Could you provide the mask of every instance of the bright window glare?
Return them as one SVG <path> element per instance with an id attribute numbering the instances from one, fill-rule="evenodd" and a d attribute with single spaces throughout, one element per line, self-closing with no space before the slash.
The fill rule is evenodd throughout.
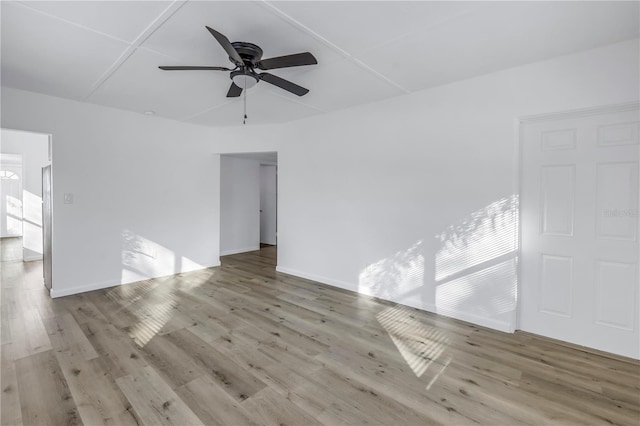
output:
<path id="1" fill-rule="evenodd" d="M 23 247 L 35 253 L 39 254 L 43 254 L 42 220 L 42 198 L 28 191 L 23 190 Z"/>
<path id="2" fill-rule="evenodd" d="M 18 180 L 19 178 L 19 176 L 15 173 L 11 171 L 5 170 L 0 170 L 0 179 Z"/>

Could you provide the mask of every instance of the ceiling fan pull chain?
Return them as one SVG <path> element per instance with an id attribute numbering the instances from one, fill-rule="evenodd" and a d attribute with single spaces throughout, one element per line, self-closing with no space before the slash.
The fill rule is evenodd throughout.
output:
<path id="1" fill-rule="evenodd" d="M 243 125 L 247 124 L 246 123 L 247 116 L 246 109 L 246 104 L 247 90 L 246 88 L 243 92 L 244 98 L 244 114 Z M 246 86 L 246 75 L 245 77 L 245 88 Z"/>

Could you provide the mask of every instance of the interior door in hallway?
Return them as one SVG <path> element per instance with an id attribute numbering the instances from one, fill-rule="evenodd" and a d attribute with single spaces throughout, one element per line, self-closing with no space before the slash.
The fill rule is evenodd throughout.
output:
<path id="1" fill-rule="evenodd" d="M 521 282 L 520 329 L 534 333 L 617 354 L 640 359 L 640 349 L 638 256 L 638 207 L 639 113 L 637 107 L 596 112 L 523 123 L 521 137 L 521 169 Z"/>
<path id="2" fill-rule="evenodd" d="M 260 165 L 260 242 L 264 244 L 276 245 L 277 239 L 277 167 L 272 165 Z"/>

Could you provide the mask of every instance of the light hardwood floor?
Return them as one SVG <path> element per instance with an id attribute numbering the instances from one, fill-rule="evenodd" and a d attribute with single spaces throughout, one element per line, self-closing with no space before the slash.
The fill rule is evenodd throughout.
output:
<path id="1" fill-rule="evenodd" d="M 640 364 L 605 357 L 525 334 L 505 334 L 275 272 L 275 247 L 267 247 L 255 252 L 225 257 L 221 267 L 51 300 L 42 285 L 41 264 L 15 261 L 15 241 L 3 241 L 1 318 L 2 322 L 1 425 L 107 424 L 240 425 L 251 424 L 298 425 L 324 424 L 449 425 L 640 424 Z"/>

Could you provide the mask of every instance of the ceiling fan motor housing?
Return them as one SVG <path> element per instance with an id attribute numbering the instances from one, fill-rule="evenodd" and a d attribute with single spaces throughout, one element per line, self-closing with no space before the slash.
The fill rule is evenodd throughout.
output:
<path id="1" fill-rule="evenodd" d="M 248 66 L 255 67 L 256 63 L 261 60 L 263 54 L 263 50 L 258 46 L 252 43 L 244 42 L 232 42 L 231 44 L 235 49 L 244 62 Z M 233 63 L 233 60 L 230 56 L 230 59 Z"/>
<path id="2" fill-rule="evenodd" d="M 253 87 L 260 79 L 258 74 L 253 70 L 257 63 L 262 58 L 263 52 L 261 48 L 253 43 L 243 42 L 231 42 L 232 45 L 242 59 L 246 66 L 230 73 L 230 77 L 237 86 L 243 89 L 247 89 Z"/>

